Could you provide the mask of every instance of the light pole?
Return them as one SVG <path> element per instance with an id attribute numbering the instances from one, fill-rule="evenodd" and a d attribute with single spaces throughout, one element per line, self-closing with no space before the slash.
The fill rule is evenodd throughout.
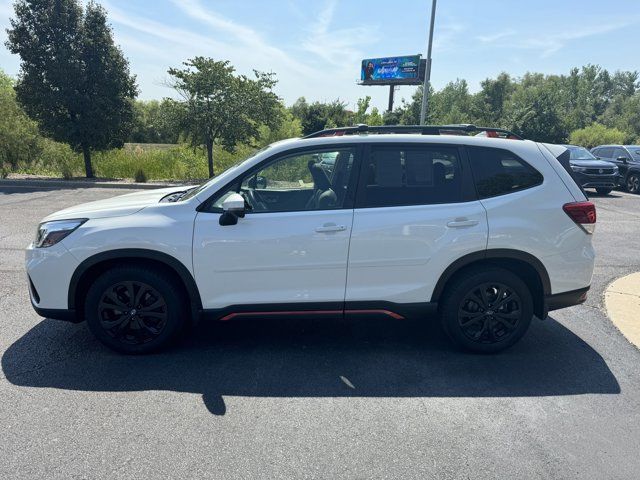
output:
<path id="1" fill-rule="evenodd" d="M 431 60 L 433 36 L 435 16 L 436 6 L 436 0 L 432 0 L 432 4 L 429 37 L 428 43 L 427 60 L 425 76 L 423 87 L 423 94 L 420 118 L 420 124 L 424 126 L 426 119 L 426 114 L 428 103 L 428 98 L 430 81 L 431 67 Z"/>

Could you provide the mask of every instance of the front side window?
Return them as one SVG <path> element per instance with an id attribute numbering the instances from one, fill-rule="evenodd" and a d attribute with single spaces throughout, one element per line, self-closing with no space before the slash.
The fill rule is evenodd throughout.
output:
<path id="1" fill-rule="evenodd" d="M 352 148 L 341 148 L 343 149 L 310 151 L 280 157 L 238 180 L 233 186 L 216 199 L 212 206 L 216 209 L 220 209 L 226 197 L 235 192 L 242 194 L 246 201 L 248 213 L 255 213 L 338 209 L 344 207 L 351 169 L 356 151 Z"/>
<path id="2" fill-rule="evenodd" d="M 613 158 L 613 148 L 607 147 L 602 147 L 604 148 L 599 148 L 596 155 L 599 157 L 606 158 Z"/>
<path id="3" fill-rule="evenodd" d="M 479 198 L 486 198 L 506 194 L 525 189 L 541 184 L 543 180 L 542 174 L 511 152 L 506 150 L 482 147 L 468 147 L 472 172 Z"/>
<path id="4" fill-rule="evenodd" d="M 460 202 L 462 184 L 460 162 L 457 149 L 452 147 L 409 145 L 397 145 L 390 146 L 372 145 L 368 158 L 363 161 L 356 208 L 363 208 L 451 203 Z"/>

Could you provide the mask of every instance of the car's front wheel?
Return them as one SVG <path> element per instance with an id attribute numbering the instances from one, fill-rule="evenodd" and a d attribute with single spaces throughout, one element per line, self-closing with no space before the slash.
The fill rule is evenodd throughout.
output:
<path id="1" fill-rule="evenodd" d="M 636 194 L 640 193 L 640 174 L 634 173 L 628 175 L 626 182 L 626 188 L 628 192 Z"/>
<path id="2" fill-rule="evenodd" d="M 471 269 L 456 277 L 444 293 L 440 305 L 441 322 L 445 331 L 455 344 L 465 349 L 480 353 L 496 353 L 513 345 L 526 333 L 533 316 L 533 299 L 528 287 L 520 278 L 508 270 L 496 267 L 486 267 L 477 269 Z"/>
<path id="3" fill-rule="evenodd" d="M 599 187 L 601 188 L 596 188 L 597 193 L 601 195 L 607 195 L 612 192 L 612 188 L 603 188 Z"/>
<path id="4" fill-rule="evenodd" d="M 98 277 L 88 290 L 85 303 L 85 316 L 90 330 L 103 344 L 121 353 L 134 354 L 148 353 L 162 348 L 176 338 L 185 322 L 187 315 L 182 306 L 186 304 L 181 286 L 169 275 L 162 271 L 135 266 L 120 266 L 107 271 Z"/>

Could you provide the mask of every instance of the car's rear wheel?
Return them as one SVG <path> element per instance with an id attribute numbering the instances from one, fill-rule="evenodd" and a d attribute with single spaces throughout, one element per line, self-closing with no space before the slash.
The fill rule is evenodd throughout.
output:
<path id="1" fill-rule="evenodd" d="M 628 175 L 626 182 L 626 188 L 628 192 L 636 194 L 640 193 L 640 174 L 633 173 Z"/>
<path id="2" fill-rule="evenodd" d="M 608 195 L 612 190 L 612 188 L 596 188 L 597 193 L 603 195 Z"/>
<path id="3" fill-rule="evenodd" d="M 443 328 L 456 345 L 471 351 L 481 353 L 496 353 L 513 345 L 527 332 L 533 316 L 533 299 L 528 287 L 519 277 L 507 270 L 495 266 L 479 269 L 471 269 L 456 277 L 444 293 L 440 305 L 440 311 Z"/>
<path id="4" fill-rule="evenodd" d="M 186 304 L 181 286 L 169 275 L 163 272 L 135 266 L 114 268 L 100 275 L 89 288 L 85 303 L 85 317 L 91 331 L 105 345 L 119 352 L 131 354 L 148 353 L 163 348 L 176 338 L 185 322 L 187 314 L 181 307 Z"/>

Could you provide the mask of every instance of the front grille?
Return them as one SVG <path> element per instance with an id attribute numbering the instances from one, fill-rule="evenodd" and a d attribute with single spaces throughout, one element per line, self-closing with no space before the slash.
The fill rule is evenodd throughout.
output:
<path id="1" fill-rule="evenodd" d="M 610 175 L 614 173 L 614 169 L 612 168 L 588 168 L 585 172 L 586 174 L 593 175 Z"/>

